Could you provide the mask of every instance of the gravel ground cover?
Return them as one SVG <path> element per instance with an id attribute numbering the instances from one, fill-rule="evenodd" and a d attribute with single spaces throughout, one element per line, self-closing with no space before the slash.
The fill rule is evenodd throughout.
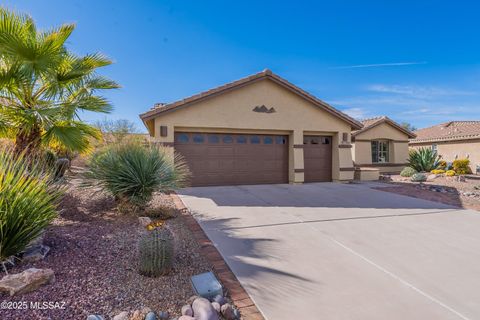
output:
<path id="1" fill-rule="evenodd" d="M 440 175 L 434 178 L 432 176 L 427 182 L 419 183 L 411 182 L 409 178 L 405 178 L 398 175 L 392 175 L 390 181 L 386 183 L 387 187 L 381 187 L 376 189 L 391 192 L 432 201 L 435 201 L 459 207 L 480 211 L 480 180 L 466 178 L 465 181 L 459 181 L 458 177 L 446 177 Z M 394 184 L 395 186 L 388 187 L 388 184 Z"/>
<path id="2" fill-rule="evenodd" d="M 198 244 L 185 226 L 181 215 L 167 220 L 166 225 L 174 234 L 176 255 L 172 272 L 167 276 L 156 278 L 150 278 L 139 275 L 136 269 L 137 245 L 140 233 L 145 231 L 139 226 L 137 215 L 119 214 L 115 209 L 113 199 L 92 190 L 78 187 L 81 181 L 76 174 L 67 179 L 67 193 L 60 206 L 61 210 L 60 215 L 46 231 L 44 243 L 52 248 L 44 260 L 26 265 L 21 263 L 9 270 L 10 274 L 20 272 L 30 267 L 54 269 L 56 279 L 54 283 L 45 286 L 34 292 L 14 297 L 0 295 L 0 301 L 31 302 L 58 302 L 64 305 L 64 309 L 54 309 L 0 310 L 0 320 L 19 319 L 85 319 L 90 314 L 101 314 L 110 318 L 124 310 L 130 312 L 147 306 L 155 311 L 167 311 L 172 315 L 178 316 L 182 305 L 193 293 L 190 283 L 191 276 L 211 269 L 207 261 L 201 256 Z M 148 209 L 154 209 L 161 205 L 174 206 L 169 195 L 157 194 Z"/>

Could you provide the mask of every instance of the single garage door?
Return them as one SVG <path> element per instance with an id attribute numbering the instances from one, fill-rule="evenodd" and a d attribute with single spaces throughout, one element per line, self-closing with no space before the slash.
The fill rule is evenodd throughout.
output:
<path id="1" fill-rule="evenodd" d="M 332 138 L 329 136 L 304 136 L 304 174 L 305 182 L 326 182 L 332 180 Z"/>
<path id="2" fill-rule="evenodd" d="M 187 132 L 189 133 L 177 133 L 175 135 L 175 148 L 185 159 L 192 173 L 191 186 L 198 186 L 261 184 L 288 183 L 288 143 L 287 136 L 279 135 L 258 135 L 203 133 Z"/>

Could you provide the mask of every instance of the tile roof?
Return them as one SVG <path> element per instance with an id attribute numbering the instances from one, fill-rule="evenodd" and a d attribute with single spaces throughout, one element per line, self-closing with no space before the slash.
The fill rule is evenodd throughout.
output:
<path id="1" fill-rule="evenodd" d="M 265 70 L 250 76 L 226 84 L 174 102 L 166 104 L 164 103 L 155 104 L 152 109 L 140 115 L 140 117 L 144 122 L 154 118 L 160 114 L 181 107 L 187 106 L 195 102 L 203 100 L 232 89 L 263 79 L 269 79 L 311 102 L 316 106 L 342 119 L 351 125 L 352 129 L 359 129 L 363 126 L 361 123 L 312 95 L 275 74 L 270 69 L 265 69 Z"/>
<path id="2" fill-rule="evenodd" d="M 451 121 L 449 122 L 443 123 L 430 127 L 422 129 L 415 131 L 417 138 L 410 140 L 410 143 L 432 142 L 439 141 L 450 141 L 461 140 L 476 139 L 480 138 L 480 121 Z"/>
<path id="3" fill-rule="evenodd" d="M 380 116 L 378 117 L 377 117 L 366 119 L 359 121 L 363 124 L 363 128 L 359 130 L 353 131 L 352 134 L 353 137 L 370 129 L 374 127 L 383 123 L 387 123 L 392 126 L 406 134 L 409 138 L 415 138 L 416 134 L 407 129 L 403 127 L 399 124 L 386 116 Z"/>

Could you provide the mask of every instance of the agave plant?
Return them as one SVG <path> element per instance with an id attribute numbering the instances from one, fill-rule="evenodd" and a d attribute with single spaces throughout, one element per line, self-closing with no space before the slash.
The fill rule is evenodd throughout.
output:
<path id="1" fill-rule="evenodd" d="M 13 151 L 3 148 L 0 152 L 0 262 L 6 271 L 5 264 L 24 250 L 33 240 L 37 238 L 57 215 L 56 206 L 63 191 L 51 184 L 52 178 L 49 172 L 44 170 L 40 164 L 33 164 L 22 155 L 17 155 Z"/>
<path id="2" fill-rule="evenodd" d="M 113 195 L 119 204 L 119 208 L 123 211 L 130 209 L 134 211 L 144 208 L 152 198 L 154 192 L 167 192 L 185 186 L 189 175 L 188 167 L 180 156 L 175 154 L 171 148 L 159 148 L 155 146 L 145 146 L 133 143 L 126 143 L 118 145 L 113 145 L 93 154 L 88 164 L 88 168 L 84 175 L 87 186 L 95 186 Z"/>
<path id="3" fill-rule="evenodd" d="M 422 148 L 418 149 L 414 149 L 410 150 L 409 154 L 408 163 L 409 167 L 413 168 L 418 172 L 430 172 L 438 167 L 440 162 L 440 158 L 435 151 L 430 148 Z"/>
<path id="4" fill-rule="evenodd" d="M 36 152 L 42 144 L 58 146 L 69 150 L 82 152 L 88 150 L 91 137 L 98 138 L 100 134 L 99 130 L 81 121 L 78 111 L 87 111 L 108 113 L 112 108 L 109 102 L 103 97 L 97 94 L 100 90 L 118 88 L 116 83 L 96 73 L 97 69 L 112 64 L 109 58 L 97 53 L 79 57 L 66 49 L 65 45 L 76 26 L 69 23 L 50 30 L 39 30 L 30 16 L 14 13 L 0 6 L 0 137 L 6 137 L 15 141 L 16 153 L 24 152 L 28 155 Z"/>

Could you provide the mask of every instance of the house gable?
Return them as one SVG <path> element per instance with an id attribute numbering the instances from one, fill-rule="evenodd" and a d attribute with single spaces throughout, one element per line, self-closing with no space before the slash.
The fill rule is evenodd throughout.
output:
<path id="1" fill-rule="evenodd" d="M 182 128 L 215 129 L 260 130 L 269 130 L 290 131 L 295 130 L 333 132 L 350 132 L 351 124 L 334 114 L 318 107 L 314 104 L 269 78 L 264 78 L 231 90 L 225 91 L 220 94 L 193 102 L 187 107 L 176 108 L 174 112 L 165 112 L 158 114 L 155 118 L 156 137 L 160 126 L 169 126 L 177 130 Z"/>
<path id="2" fill-rule="evenodd" d="M 331 106 L 290 83 L 284 79 L 274 74 L 269 70 L 264 71 L 251 76 L 199 94 L 170 104 L 157 106 L 140 116 L 152 135 L 153 131 L 153 120 L 160 117 L 163 119 L 170 113 L 177 113 L 188 108 L 189 115 L 196 112 L 191 109 L 197 109 L 201 106 L 212 104 L 216 104 L 210 100 L 219 101 L 223 97 L 234 96 L 237 91 L 244 92 L 246 88 L 260 87 L 268 91 L 262 92 L 253 92 L 252 96 L 237 97 L 241 99 L 238 103 L 230 100 L 228 105 L 222 106 L 227 110 L 215 110 L 215 113 L 221 116 L 221 120 L 225 120 L 225 112 L 235 114 L 231 106 L 233 105 L 243 110 L 247 104 L 253 108 L 259 107 L 255 111 L 263 110 L 262 105 L 270 111 L 264 113 L 273 114 L 276 109 L 272 106 L 267 106 L 266 104 L 275 104 L 280 105 L 285 104 L 273 95 L 281 92 L 277 89 L 275 94 L 272 88 L 272 84 L 282 88 L 281 98 L 288 95 L 283 91 L 289 91 L 288 100 L 291 104 L 294 95 L 297 98 L 294 104 L 290 106 L 293 110 L 289 111 L 288 113 L 296 112 L 295 117 L 297 117 L 299 112 L 297 105 L 308 105 L 314 109 L 324 111 L 319 114 L 329 114 L 331 118 L 335 118 L 349 125 L 351 129 L 360 129 L 362 124 Z M 266 88 L 269 84 L 271 88 Z M 212 113 L 211 117 L 216 117 Z M 284 114 L 287 110 L 283 110 Z"/>

